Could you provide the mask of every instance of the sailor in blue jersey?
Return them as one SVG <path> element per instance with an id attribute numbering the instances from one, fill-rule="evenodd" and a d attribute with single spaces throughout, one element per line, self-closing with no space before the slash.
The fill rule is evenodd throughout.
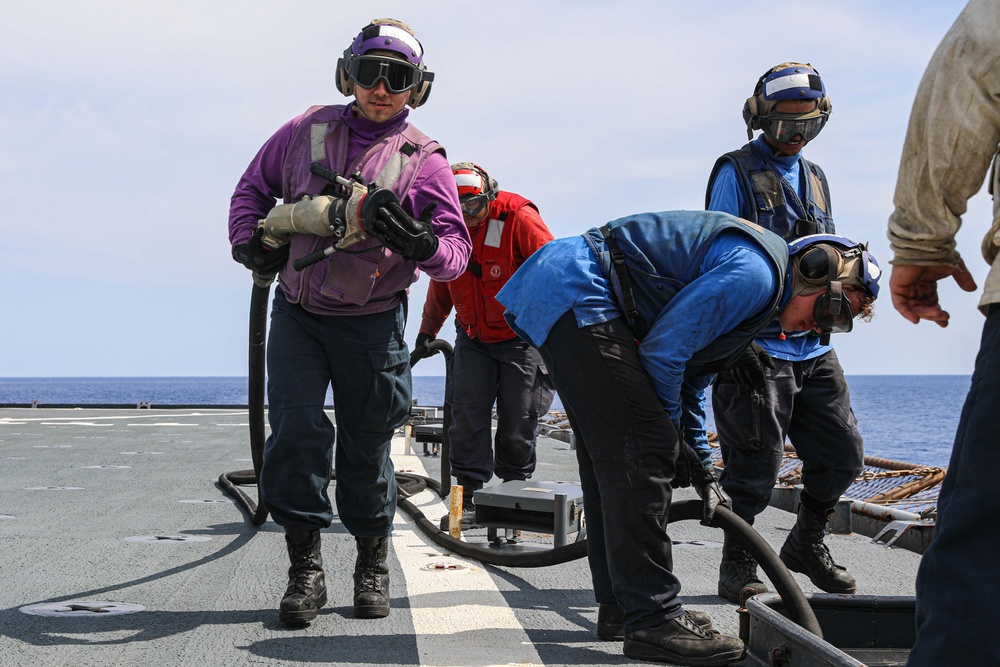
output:
<path id="1" fill-rule="evenodd" d="M 777 327 L 768 327 L 754 342 L 772 359 L 764 388 L 739 387 L 728 373 L 719 374 L 712 389 L 713 408 L 725 469 L 719 481 L 733 502 L 733 511 L 749 523 L 767 506 L 783 459 L 786 438 L 790 440 L 803 464 L 802 491 L 796 523 L 782 549 L 781 558 L 791 570 L 805 573 L 818 588 L 831 593 L 854 593 L 856 578 L 833 560 L 823 540 L 829 514 L 863 468 L 864 445 L 851 405 L 848 385 L 835 351 L 824 338 L 812 332 L 787 335 Z M 811 64 L 781 63 L 761 75 L 743 110 L 749 139 L 757 129 L 761 134 L 738 150 L 720 156 L 709 179 L 705 202 L 708 210 L 726 212 L 757 223 L 790 242 L 810 234 L 835 233 L 828 182 L 820 167 L 802 157 L 803 148 L 822 130 L 832 109 L 823 81 Z M 758 577 L 756 561 L 735 540 L 725 540 L 717 594 L 737 604 L 745 588 L 760 594 L 768 589 Z"/>
<path id="2" fill-rule="evenodd" d="M 776 317 L 784 330 L 848 331 L 855 316 L 868 317 L 878 284 L 867 269 L 876 266 L 864 247 L 840 237 L 820 235 L 791 249 L 779 236 L 725 213 L 679 211 L 639 214 L 616 220 L 581 236 L 554 240 L 532 254 L 498 294 L 511 328 L 540 351 L 561 398 L 575 435 L 588 529 L 588 557 L 598 605 L 598 635 L 607 640 L 622 640 L 628 657 L 687 665 L 727 664 L 741 656 L 741 640 L 714 632 L 707 614 L 685 611 L 679 598 L 680 584 L 674 575 L 667 524 L 672 488 L 693 485 L 705 503 L 704 521 L 709 522 L 718 504 L 727 502 L 711 474 L 679 434 L 714 373 L 727 368 L 750 384 L 764 382 L 764 370 L 750 343 L 759 330 Z"/>

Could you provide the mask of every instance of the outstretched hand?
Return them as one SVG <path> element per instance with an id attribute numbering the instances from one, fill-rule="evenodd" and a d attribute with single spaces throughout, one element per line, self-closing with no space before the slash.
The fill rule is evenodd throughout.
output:
<path id="1" fill-rule="evenodd" d="M 970 292 L 977 290 L 976 282 L 964 264 L 964 260 L 960 259 L 956 265 L 893 265 L 890 277 L 890 291 L 893 305 L 900 314 L 911 323 L 918 324 L 921 319 L 933 321 L 942 327 L 947 327 L 950 314 L 940 307 L 936 282 L 951 275 L 962 290 Z"/>

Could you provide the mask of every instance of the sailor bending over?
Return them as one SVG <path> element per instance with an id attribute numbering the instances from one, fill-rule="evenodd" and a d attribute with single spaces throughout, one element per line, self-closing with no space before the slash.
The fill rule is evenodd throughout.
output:
<path id="1" fill-rule="evenodd" d="M 749 343 L 775 317 L 784 331 L 849 332 L 855 317 L 869 318 L 878 289 L 878 267 L 864 245 L 831 234 L 806 237 L 789 246 L 780 236 L 726 213 L 679 211 L 639 214 L 618 219 L 579 236 L 551 241 L 530 257 L 498 294 L 512 329 L 539 349 L 574 428 L 588 530 L 588 557 L 598 606 L 598 634 L 604 639 L 624 639 L 624 652 L 628 657 L 687 665 L 717 665 L 736 660 L 744 650 L 741 640 L 714 632 L 708 615 L 686 611 L 678 595 L 682 586 L 672 571 L 671 544 L 667 529 L 672 487 L 693 485 L 705 503 L 705 522 L 726 499 L 711 474 L 680 434 L 685 412 L 704 398 L 704 389 L 717 371 L 727 370 L 750 387 L 766 382 L 765 367 Z"/>

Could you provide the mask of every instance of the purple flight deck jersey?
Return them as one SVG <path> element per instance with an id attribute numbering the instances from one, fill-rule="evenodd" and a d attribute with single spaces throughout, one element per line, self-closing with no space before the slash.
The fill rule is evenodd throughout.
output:
<path id="1" fill-rule="evenodd" d="M 323 185 L 307 170 L 315 154 L 309 151 L 319 126 L 324 165 L 346 175 L 359 170 L 367 183 L 384 174 L 386 163 L 402 164 L 397 179 L 383 185 L 395 191 L 404 210 L 417 217 L 431 201 L 439 202 L 431 222 L 439 244 L 434 256 L 421 263 L 402 258 L 370 238 L 298 272 L 292 265 L 292 261 L 336 240 L 312 235 L 292 235 L 291 259 L 279 274 L 279 282 L 288 299 L 317 314 L 362 314 L 387 311 L 399 304 L 400 293 L 416 280 L 421 268 L 436 280 L 447 281 L 458 277 L 466 268 L 472 244 L 460 211 L 455 181 L 443 149 L 406 122 L 407 109 L 385 123 L 375 123 L 353 114 L 351 105 L 312 108 L 284 125 L 264 144 L 240 180 L 232 197 L 228 235 L 233 246 L 246 242 L 279 198 L 288 203 L 300 200 L 303 194 L 319 195 Z"/>

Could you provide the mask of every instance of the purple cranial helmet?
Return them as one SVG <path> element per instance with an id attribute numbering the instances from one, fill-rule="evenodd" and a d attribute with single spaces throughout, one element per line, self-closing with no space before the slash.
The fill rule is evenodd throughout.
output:
<path id="1" fill-rule="evenodd" d="M 400 54 L 411 64 L 418 67 L 422 64 L 423 50 L 421 45 L 410 28 L 405 23 L 392 19 L 374 19 L 369 25 L 362 29 L 350 46 L 348 55 L 360 56 L 377 49 L 393 51 Z"/>
<path id="2" fill-rule="evenodd" d="M 337 89 L 345 95 L 353 95 L 356 85 L 368 89 L 375 87 L 382 80 L 388 91 L 394 94 L 411 91 L 406 103 L 414 109 L 426 102 L 434 76 L 432 72 L 428 72 L 423 62 L 423 48 L 411 29 L 404 23 L 394 19 L 383 18 L 372 20 L 355 38 L 337 62 Z"/>

